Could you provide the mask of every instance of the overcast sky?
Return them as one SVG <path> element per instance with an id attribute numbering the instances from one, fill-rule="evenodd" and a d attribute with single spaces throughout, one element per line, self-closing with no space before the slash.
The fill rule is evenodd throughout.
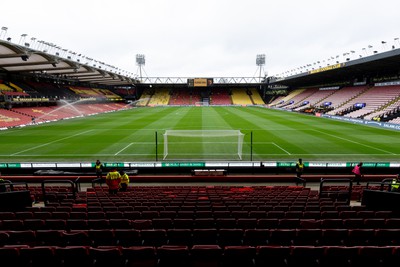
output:
<path id="1" fill-rule="evenodd" d="M 27 34 L 24 42 L 30 42 L 32 37 L 48 42 L 135 74 L 139 73 L 135 58 L 137 54 L 144 54 L 146 58 L 143 75 L 150 77 L 258 77 L 259 73 L 256 63 L 256 54 L 266 54 L 266 63 L 263 70 L 268 76 L 277 74 L 321 61 L 318 65 L 332 63 L 338 59 L 343 60 L 343 54 L 348 53 L 354 57 L 365 56 L 375 50 L 380 51 L 395 46 L 400 48 L 400 43 L 396 38 L 400 37 L 400 2 L 396 0 L 339 0 L 333 1 L 311 0 L 203 0 L 199 1 L 185 0 L 80 0 L 59 1 L 49 0 L 21 0 L 17 1 L 4 1 L 1 8 L 0 27 L 7 27 L 7 37 L 11 37 L 13 42 L 18 43 L 21 39 L 21 34 Z"/>

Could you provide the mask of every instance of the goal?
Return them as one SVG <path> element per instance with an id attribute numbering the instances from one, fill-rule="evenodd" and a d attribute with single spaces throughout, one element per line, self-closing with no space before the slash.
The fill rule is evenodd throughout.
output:
<path id="1" fill-rule="evenodd" d="M 242 155 L 244 134 L 239 130 L 166 130 L 163 135 L 164 139 L 164 145 L 163 160 L 193 160 L 197 159 L 208 160 L 242 160 Z"/>

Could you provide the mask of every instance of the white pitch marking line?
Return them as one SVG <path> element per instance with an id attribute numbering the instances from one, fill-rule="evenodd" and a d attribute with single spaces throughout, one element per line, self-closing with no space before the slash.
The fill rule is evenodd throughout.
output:
<path id="1" fill-rule="evenodd" d="M 334 135 L 326 133 L 321 131 L 315 130 L 314 129 L 311 131 L 315 131 L 330 136 L 343 140 L 353 143 L 363 146 L 367 147 L 384 152 L 392 155 L 396 155 L 397 154 L 388 151 L 371 146 L 364 144 L 351 140 Z"/>
<path id="2" fill-rule="evenodd" d="M 116 156 L 117 155 L 126 149 L 133 144 L 135 143 L 131 143 L 129 144 L 113 155 Z"/>
<path id="3" fill-rule="evenodd" d="M 90 130 L 83 132 L 70 136 L 56 140 L 43 144 L 20 151 L 10 155 L 10 156 L 14 156 L 19 154 L 25 152 L 39 148 L 45 146 L 58 142 L 64 140 L 71 138 L 93 131 L 94 130 Z"/>
<path id="4" fill-rule="evenodd" d="M 290 153 L 275 143 L 273 142 L 271 143 L 274 145 L 286 153 L 286 154 L 291 155 L 291 153 Z"/>

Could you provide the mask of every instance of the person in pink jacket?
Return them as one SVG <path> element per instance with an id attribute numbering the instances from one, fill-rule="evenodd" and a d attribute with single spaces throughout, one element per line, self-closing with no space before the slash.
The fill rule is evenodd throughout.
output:
<path id="1" fill-rule="evenodd" d="M 360 182 L 363 175 L 362 172 L 362 167 L 363 163 L 362 162 L 358 163 L 353 169 L 352 172 L 355 176 L 355 177 L 353 181 L 356 182 L 357 185 L 360 185 Z"/>

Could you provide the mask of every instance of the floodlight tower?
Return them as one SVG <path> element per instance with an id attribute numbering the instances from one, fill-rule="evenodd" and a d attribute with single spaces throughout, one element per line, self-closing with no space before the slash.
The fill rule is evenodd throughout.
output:
<path id="1" fill-rule="evenodd" d="M 137 54 L 136 57 L 136 63 L 138 66 L 139 67 L 140 79 L 142 82 L 142 69 L 145 64 L 145 55 L 143 54 Z"/>
<path id="2" fill-rule="evenodd" d="M 259 82 L 261 82 L 261 74 L 263 67 L 265 64 L 265 54 L 258 54 L 256 57 L 256 65 L 258 66 L 259 70 Z"/>

